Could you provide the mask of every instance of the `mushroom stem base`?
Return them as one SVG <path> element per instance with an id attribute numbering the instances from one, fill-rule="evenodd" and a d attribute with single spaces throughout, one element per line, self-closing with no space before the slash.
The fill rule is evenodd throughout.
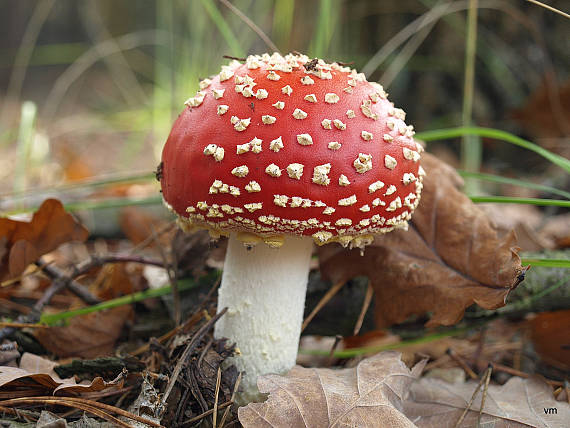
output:
<path id="1" fill-rule="evenodd" d="M 241 355 L 232 359 L 238 370 L 245 372 L 242 382 L 243 391 L 242 400 L 253 401 L 260 397 L 256 384 L 257 377 L 269 373 L 285 373 L 295 365 L 304 310 L 305 297 L 313 242 L 312 238 L 286 237 L 285 242 L 278 250 L 261 244 L 248 250 L 232 232 L 229 241 L 218 300 L 218 312 L 227 306 L 228 312 L 215 324 L 215 337 L 219 338 L 226 337 L 235 342 L 240 351 Z"/>

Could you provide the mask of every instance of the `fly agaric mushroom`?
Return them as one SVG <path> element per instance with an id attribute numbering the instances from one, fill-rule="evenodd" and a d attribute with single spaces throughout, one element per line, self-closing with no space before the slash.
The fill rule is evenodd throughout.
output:
<path id="1" fill-rule="evenodd" d="M 238 368 L 246 372 L 243 385 L 246 395 L 255 396 L 257 375 L 285 372 L 295 365 L 313 242 L 319 245 L 336 242 L 344 246 L 363 248 L 374 240 L 374 235 L 405 227 L 419 201 L 424 172 L 419 163 L 422 147 L 413 140 L 413 126 L 406 126 L 404 111 L 393 106 L 380 84 L 367 81 L 364 75 L 344 66 L 297 54 L 248 56 L 244 64 L 234 60 L 217 75 L 200 81 L 200 91 L 184 103 L 188 106 L 176 120 L 163 151 L 161 184 L 165 203 L 178 217 L 179 225 L 187 231 L 205 227 L 213 237 L 230 236 L 217 308 L 228 307 L 228 312 L 215 325 L 215 337 L 227 337 L 236 342 L 242 354 L 234 360 Z"/>

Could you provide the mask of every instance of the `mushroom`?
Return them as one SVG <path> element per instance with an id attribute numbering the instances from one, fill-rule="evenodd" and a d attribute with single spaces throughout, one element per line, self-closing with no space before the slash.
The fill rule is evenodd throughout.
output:
<path id="1" fill-rule="evenodd" d="M 362 249 L 373 241 L 374 235 L 405 227 L 419 201 L 424 173 L 419 163 L 422 147 L 413 140 L 413 126 L 406 126 L 404 111 L 393 106 L 380 84 L 367 81 L 364 75 L 337 63 L 331 64 L 299 54 L 248 56 L 243 65 L 235 60 L 224 66 L 219 74 L 200 82 L 200 91 L 185 102 L 187 106 L 177 119 L 163 150 L 161 183 L 165 205 L 177 215 L 180 225 L 186 232 L 205 227 L 213 237 L 230 236 L 218 300 L 218 309 L 228 307 L 228 311 L 215 325 L 215 337 L 228 337 L 237 344 L 241 354 L 235 358 L 236 367 L 245 372 L 243 384 L 246 399 L 256 397 L 256 378 L 261 374 L 287 372 L 295 363 L 298 347 L 313 242 L 319 245 L 337 242 L 345 247 Z"/>

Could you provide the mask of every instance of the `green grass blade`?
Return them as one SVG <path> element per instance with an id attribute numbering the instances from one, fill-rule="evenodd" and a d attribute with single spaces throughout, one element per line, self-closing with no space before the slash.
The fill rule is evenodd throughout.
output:
<path id="1" fill-rule="evenodd" d="M 309 50 L 309 55 L 312 57 L 326 57 L 333 34 L 339 12 L 341 8 L 337 7 L 333 7 L 332 0 L 320 0 L 319 5 L 319 12 L 315 29 L 315 33 L 311 42 Z"/>
<path id="2" fill-rule="evenodd" d="M 172 287 L 170 285 L 158 288 L 146 290 L 106 301 L 99 304 L 73 310 L 52 314 L 41 314 L 40 323 L 49 325 L 53 325 L 59 322 L 78 316 L 126 305 L 152 298 L 163 296 L 171 293 Z M 178 291 L 185 291 L 197 287 L 210 284 L 217 280 L 220 275 L 220 271 L 214 271 L 196 280 L 190 279 L 180 280 L 178 283 Z"/>
<path id="3" fill-rule="evenodd" d="M 523 257 L 520 262 L 524 265 L 538 266 L 542 267 L 563 268 L 570 268 L 570 259 L 547 259 L 527 258 Z M 570 279 L 569 277 L 566 280 Z"/>
<path id="4" fill-rule="evenodd" d="M 506 197 L 504 196 L 468 196 L 474 203 L 492 203 L 515 204 L 522 204 L 542 206 L 549 206 L 570 207 L 570 201 L 564 200 L 545 199 L 537 198 Z"/>
<path id="5" fill-rule="evenodd" d="M 423 343 L 428 343 L 439 339 L 456 336 L 465 333 L 474 327 L 464 327 L 462 328 L 457 328 L 443 332 L 435 333 L 423 336 L 419 338 L 407 340 L 392 344 L 348 349 L 334 352 L 332 357 L 346 359 L 351 358 L 365 354 L 376 353 L 387 350 L 404 348 L 405 347 Z M 328 356 L 331 352 L 327 350 L 311 350 L 301 348 L 299 351 L 300 354 L 322 356 Z"/>
<path id="6" fill-rule="evenodd" d="M 507 142 L 534 152 L 540 155 L 570 173 L 570 160 L 549 151 L 533 143 L 507 132 L 490 128 L 478 127 L 459 127 L 457 128 L 443 129 L 420 132 L 416 134 L 416 138 L 427 142 L 436 140 L 440 140 L 456 138 L 465 135 L 478 135 L 482 137 L 490 138 Z"/>
<path id="7" fill-rule="evenodd" d="M 220 32 L 225 41 L 231 49 L 231 55 L 239 57 L 244 57 L 245 53 L 241 47 L 236 36 L 231 29 L 213 0 L 201 0 L 201 3 Z"/>
<path id="8" fill-rule="evenodd" d="M 557 189 L 552 187 L 518 179 L 504 177 L 496 175 L 490 174 L 471 172 L 460 170 L 456 170 L 461 176 L 480 180 L 523 187 L 554 194 L 570 199 L 570 193 L 562 190 Z"/>
<path id="9" fill-rule="evenodd" d="M 27 174 L 34 136 L 37 110 L 36 104 L 30 101 L 26 101 L 22 103 L 21 110 L 21 115 L 17 145 L 16 159 L 15 163 L 14 180 L 13 188 L 14 192 L 20 192 L 25 190 L 27 182 Z"/>

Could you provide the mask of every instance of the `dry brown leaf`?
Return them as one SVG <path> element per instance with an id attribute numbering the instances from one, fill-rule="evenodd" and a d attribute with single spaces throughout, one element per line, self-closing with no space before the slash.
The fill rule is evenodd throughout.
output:
<path id="1" fill-rule="evenodd" d="M 0 366 L 0 395 L 8 391 L 18 391 L 19 396 L 24 396 L 27 388 L 37 394 L 38 390 L 41 390 L 43 394 L 64 395 L 73 395 L 84 392 L 97 392 L 112 387 L 122 387 L 122 381 L 118 382 L 106 382 L 100 377 L 95 377 L 92 382 L 81 384 L 77 384 L 73 378 L 65 379 L 61 379 L 52 369 L 58 364 L 51 361 L 29 353 L 24 353 L 19 368 L 12 367 Z"/>
<path id="2" fill-rule="evenodd" d="M 481 421 L 482 426 L 491 426 L 495 428 L 536 427 L 562 428 L 567 427 L 570 420 L 570 404 L 555 401 L 551 387 L 539 378 L 524 379 L 517 377 L 513 377 L 503 386 L 490 385 L 486 397 L 483 414 Z M 409 397 L 404 403 L 404 412 L 412 422 L 421 428 L 428 428 L 453 427 L 467 406 L 472 396 L 477 384 L 473 382 L 461 384 L 452 384 L 436 379 L 423 378 L 412 385 Z M 479 393 L 460 427 L 472 427 L 476 426 L 481 400 L 481 391 Z"/>
<path id="3" fill-rule="evenodd" d="M 128 306 L 122 306 L 111 309 L 72 318 L 67 326 L 61 327 L 52 327 L 48 329 L 38 329 L 33 333 L 40 343 L 50 352 L 60 357 L 96 358 L 113 354 L 115 341 L 119 338 L 125 322 L 132 314 L 132 308 Z"/>
<path id="4" fill-rule="evenodd" d="M 0 256 L 0 281 L 13 278 L 23 273 L 27 266 L 35 261 L 41 256 L 54 250 L 64 242 L 73 241 L 85 241 L 89 235 L 87 229 L 76 221 L 72 215 L 66 212 L 61 202 L 55 199 L 46 199 L 33 216 L 31 222 L 18 221 L 0 217 L 0 248 Z"/>
<path id="5" fill-rule="evenodd" d="M 500 238 L 489 219 L 458 189 L 463 182 L 455 170 L 429 154 L 423 154 L 422 165 L 427 172 L 421 201 L 413 217 L 408 231 L 398 230 L 377 237 L 373 245 L 366 248 L 363 256 L 356 250 L 347 250 L 332 245 L 321 247 L 319 254 L 322 274 L 334 283 L 362 275 L 369 277 L 375 291 L 375 309 L 377 326 L 381 327 L 403 321 L 411 315 L 434 311 L 428 326 L 454 324 L 460 320 L 466 307 L 474 303 L 488 309 L 493 309 L 504 305 L 507 295 L 518 284 L 518 277 L 525 271 L 516 252 L 514 233 Z"/>
<path id="6" fill-rule="evenodd" d="M 272 375 L 261 376 L 258 380 L 258 386 L 261 392 L 270 394 L 268 400 L 263 403 L 252 403 L 238 410 L 239 420 L 246 427 L 307 427 L 348 426 L 371 427 L 385 426 L 394 427 L 411 427 L 415 426 L 401 413 L 401 402 L 406 397 L 409 386 L 420 374 L 426 362 L 419 363 L 410 371 L 401 360 L 397 352 L 385 352 L 364 360 L 355 368 L 335 370 L 331 369 L 309 369 L 296 366 L 286 376 Z"/>

